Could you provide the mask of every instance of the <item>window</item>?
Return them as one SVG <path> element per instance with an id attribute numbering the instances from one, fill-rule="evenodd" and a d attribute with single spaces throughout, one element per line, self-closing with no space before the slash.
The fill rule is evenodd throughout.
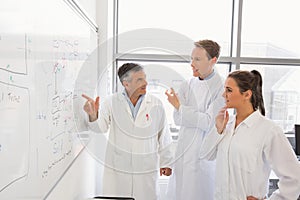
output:
<path id="1" fill-rule="evenodd" d="M 232 0 L 211 0 L 207 1 L 201 0 L 187 0 L 183 1 L 179 0 L 154 0 L 150 1 L 131 0 L 127 1 L 119 1 L 118 24 L 118 35 L 126 35 L 126 33 L 134 30 L 147 28 L 160 30 L 156 33 L 152 30 L 148 30 L 142 34 L 134 35 L 134 37 L 126 36 L 119 38 L 118 46 L 119 45 L 118 53 L 123 53 L 131 49 L 131 45 L 144 46 L 150 43 L 159 43 L 163 49 L 170 49 L 171 46 L 176 49 L 175 52 L 181 52 L 184 54 L 189 54 L 190 49 L 189 45 L 191 45 L 190 40 L 194 41 L 202 39 L 207 39 L 214 38 L 222 47 L 222 54 L 228 56 L 230 52 L 229 51 L 230 40 L 231 34 Z M 182 36 L 178 39 L 172 32 Z M 164 32 L 161 30 L 169 30 L 169 32 Z"/>
<path id="2" fill-rule="evenodd" d="M 245 69 L 249 70 L 256 69 L 262 73 L 264 84 L 264 97 L 267 116 L 276 122 L 286 131 L 292 130 L 294 124 L 300 122 L 299 98 L 298 81 L 295 77 L 300 69 L 300 41 L 299 37 L 300 31 L 296 25 L 300 15 L 298 11 L 300 4 L 298 0 L 276 1 L 268 0 L 262 1 L 256 0 L 248 1 L 238 0 L 234 1 L 230 0 L 219 1 L 215 0 L 208 1 L 204 0 L 188 0 L 184 1 L 174 0 L 166 0 L 162 1 L 156 0 L 150 2 L 135 0 L 122 1 L 115 0 L 117 16 L 115 23 L 116 29 L 116 62 L 134 61 L 147 64 L 151 63 L 151 68 L 157 68 L 163 65 L 174 71 L 187 64 L 194 41 L 202 39 L 211 39 L 217 41 L 221 46 L 221 56 L 217 65 L 220 72 L 225 78 L 230 70 Z M 153 79 L 153 86 L 149 80 L 149 90 L 156 89 L 157 81 Z"/>
<path id="3" fill-rule="evenodd" d="M 300 18 L 300 11 L 299 13 L 300 2 L 296 0 L 277 1 L 267 0 L 262 1 L 258 0 L 252 0 L 250 1 L 243 1 L 243 14 L 242 37 L 242 56 L 277 58 L 279 57 L 284 58 L 300 58 L 300 45 L 299 47 L 300 40 L 299 36 L 300 32 L 299 28 L 294 24 L 298 23 L 295 20 Z"/>

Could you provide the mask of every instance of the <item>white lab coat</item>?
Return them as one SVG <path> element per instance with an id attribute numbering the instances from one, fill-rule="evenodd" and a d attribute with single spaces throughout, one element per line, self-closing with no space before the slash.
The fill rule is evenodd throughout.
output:
<path id="1" fill-rule="evenodd" d="M 279 190 L 275 191 L 269 199 L 275 200 L 296 200 L 300 193 L 300 165 L 286 137 L 280 127 L 270 120 L 261 115 L 259 111 L 255 111 L 235 128 L 235 116 L 231 117 L 222 135 L 217 133 L 215 128 L 206 138 L 201 149 L 200 158 L 212 159 L 216 158 L 216 183 L 215 200 L 244 200 L 248 196 L 253 196 L 259 199 L 263 199 L 267 195 L 268 187 L 268 181 L 271 169 L 275 172 L 279 179 Z"/>
<path id="2" fill-rule="evenodd" d="M 90 128 L 96 132 L 105 132 L 110 128 L 106 154 L 103 183 L 103 194 L 114 196 L 131 196 L 138 200 L 157 200 L 159 196 L 158 180 L 159 174 L 159 168 L 164 167 L 169 167 L 172 160 L 172 154 L 170 150 L 171 139 L 167 123 L 164 109 L 161 101 L 152 95 L 146 94 L 141 104 L 135 120 L 134 120 L 129 106 L 123 94 L 117 93 L 110 97 L 101 104 L 99 114 L 99 118 L 96 123 L 90 123 Z"/>
<path id="3" fill-rule="evenodd" d="M 200 160 L 199 155 L 200 147 L 206 134 L 211 128 L 215 121 L 215 117 L 218 112 L 224 105 L 224 100 L 222 97 L 223 89 L 223 80 L 217 72 L 209 80 L 200 80 L 196 77 L 193 78 L 183 83 L 179 89 L 178 94 L 181 104 L 178 111 L 175 108 L 174 117 L 175 124 L 181 126 L 179 133 L 178 143 L 175 158 L 175 162 L 173 174 L 170 178 L 167 191 L 168 200 L 193 200 L 197 199 L 204 200 L 209 200 L 213 198 L 215 161 Z"/>

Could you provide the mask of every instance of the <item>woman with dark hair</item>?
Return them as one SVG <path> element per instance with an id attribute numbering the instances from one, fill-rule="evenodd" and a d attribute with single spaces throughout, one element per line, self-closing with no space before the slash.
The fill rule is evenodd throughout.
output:
<path id="1" fill-rule="evenodd" d="M 215 128 L 211 131 L 204 141 L 200 151 L 200 158 L 211 160 L 216 159 L 216 177 L 215 200 L 258 200 L 267 198 L 268 186 L 268 180 L 272 169 L 279 178 L 278 188 L 268 199 L 283 199 L 296 200 L 300 193 L 300 165 L 294 152 L 286 137 L 283 133 L 282 129 L 273 122 L 265 117 L 265 111 L 262 90 L 262 77 L 258 71 L 252 71 L 236 71 L 229 74 L 225 83 L 225 90 L 223 94 L 226 105 L 217 115 Z M 226 108 L 234 108 L 237 113 L 233 116 L 229 116 Z"/>

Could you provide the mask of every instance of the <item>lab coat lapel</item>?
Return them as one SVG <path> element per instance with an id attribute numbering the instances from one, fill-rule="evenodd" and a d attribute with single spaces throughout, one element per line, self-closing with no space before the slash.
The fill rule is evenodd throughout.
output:
<path id="1" fill-rule="evenodd" d="M 142 115 L 149 106 L 148 106 L 151 102 L 151 97 L 150 99 L 149 95 L 146 94 L 144 100 L 142 102 L 137 114 L 136 118 L 137 118 L 141 117 L 139 116 Z"/>
<path id="2" fill-rule="evenodd" d="M 127 113 L 130 117 L 129 118 L 133 120 L 132 113 L 129 105 L 125 97 L 122 93 L 118 93 L 118 96 L 120 104 L 121 105 L 123 106 L 117 106 L 122 108 L 120 109 L 125 109 Z"/>

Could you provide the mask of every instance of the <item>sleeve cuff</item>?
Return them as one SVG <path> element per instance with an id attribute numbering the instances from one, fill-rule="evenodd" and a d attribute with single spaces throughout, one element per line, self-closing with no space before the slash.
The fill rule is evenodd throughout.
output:
<path id="1" fill-rule="evenodd" d="M 92 122 L 88 122 L 88 126 L 91 131 L 99 133 L 100 132 L 101 132 L 98 124 L 98 120 L 96 120 Z"/>

